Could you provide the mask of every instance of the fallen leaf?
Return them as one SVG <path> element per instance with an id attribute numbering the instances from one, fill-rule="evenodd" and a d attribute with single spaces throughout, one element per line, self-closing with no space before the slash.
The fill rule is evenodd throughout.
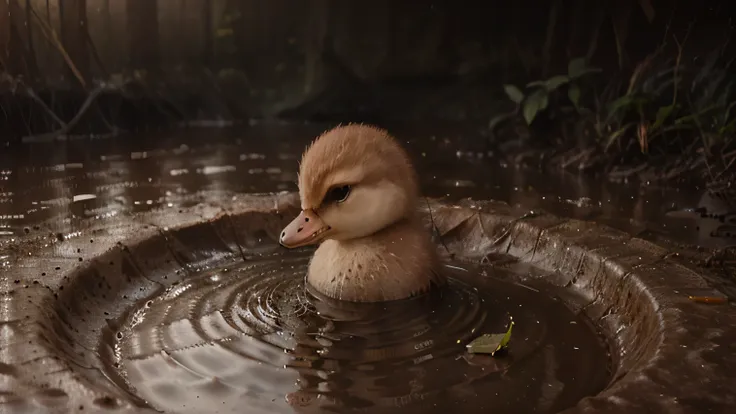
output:
<path id="1" fill-rule="evenodd" d="M 469 353 L 481 353 L 493 355 L 500 350 L 506 348 L 510 340 L 514 323 L 511 319 L 506 333 L 490 334 L 485 334 L 477 338 L 465 346 Z"/>

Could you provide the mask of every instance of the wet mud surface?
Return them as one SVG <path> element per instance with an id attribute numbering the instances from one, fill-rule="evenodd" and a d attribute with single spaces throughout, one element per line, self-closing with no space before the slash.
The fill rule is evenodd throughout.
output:
<path id="1" fill-rule="evenodd" d="M 734 292 L 727 265 L 722 274 L 700 264 L 709 248 L 731 245 L 730 218 L 722 205 L 708 201 L 706 213 L 681 211 L 702 204 L 707 197 L 698 191 L 637 187 L 517 169 L 489 159 L 488 151 L 458 132 L 396 130 L 416 156 L 426 195 L 447 197 L 443 204 L 427 199 L 427 226 L 435 231 L 446 262 L 471 270 L 452 272 L 479 290 L 458 288 L 443 297 L 429 298 L 392 310 L 345 309 L 306 293 L 298 276 L 301 257 L 288 256 L 295 267 L 277 284 L 273 262 L 282 251 L 274 240 L 296 210 L 293 195 L 250 197 L 243 193 L 295 190 L 297 160 L 305 145 L 323 126 L 257 126 L 234 133 L 203 131 L 133 137 L 128 140 L 70 140 L 49 145 L 29 145 L 0 155 L 0 270 L 2 290 L 0 309 L 1 406 L 13 412 L 152 412 L 151 405 L 199 413 L 205 400 L 227 402 L 221 412 L 240 410 L 257 395 L 262 412 L 325 412 L 331 405 L 347 412 L 393 405 L 407 395 L 425 395 L 415 406 L 435 410 L 530 412 L 611 413 L 622 412 L 729 412 L 734 406 L 736 362 L 729 351 L 735 338 L 736 315 L 731 304 L 704 305 L 687 299 L 691 296 L 719 297 Z M 456 337 L 471 325 L 502 331 L 507 312 L 515 317 L 514 348 L 505 361 L 463 356 Z M 370 350 L 400 354 L 403 344 L 434 339 L 433 348 L 404 349 L 404 358 L 369 359 Z M 275 384 L 284 398 L 263 399 L 265 383 Z M 405 314 L 403 331 L 382 322 L 398 313 Z M 597 340 L 596 329 L 611 341 L 611 357 Z M 429 330 L 409 339 L 402 336 L 426 322 Z M 380 337 L 371 343 L 349 336 L 355 331 Z M 466 200 L 467 196 L 504 200 L 509 204 Z M 242 368 L 263 378 L 257 382 L 242 376 Z M 355 327 L 356 314 L 373 322 Z M 319 329 L 332 320 L 332 336 Z M 334 359 L 316 352 L 331 347 Z M 576 217 L 619 228 L 577 221 Z M 395 368 L 402 361 L 413 369 Z"/>
<path id="2" fill-rule="evenodd" d="M 575 314 L 558 299 L 546 295 L 551 288 L 538 278 L 532 286 L 518 283 L 519 276 L 504 268 L 449 266 L 444 271 L 452 278 L 449 286 L 420 297 L 396 303 L 371 305 L 333 301 L 306 288 L 304 281 L 308 256 L 286 255 L 204 272 L 169 288 L 134 312 L 118 335 L 116 367 L 136 394 L 159 410 L 182 413 L 231 412 L 274 413 L 304 412 L 439 413 L 458 410 L 464 413 L 507 412 L 552 413 L 574 405 L 581 398 L 602 390 L 609 379 L 610 367 L 607 345 L 584 316 Z M 481 334 L 504 332 L 511 316 L 516 323 L 510 352 L 500 357 L 466 353 L 466 345 Z"/>
<path id="3" fill-rule="evenodd" d="M 54 217 L 64 220 L 91 218 L 103 220 L 110 216 L 164 207 L 177 208 L 199 194 L 218 192 L 248 192 L 295 191 L 299 157 L 309 141 L 325 129 L 326 125 L 310 125 L 263 123 L 233 130 L 197 129 L 99 139 L 73 139 L 50 143 L 27 144 L 0 153 L 0 239 L 11 238 L 36 223 Z M 709 247 L 736 246 L 736 214 L 733 206 L 700 188 L 674 183 L 672 188 L 634 183 L 613 183 L 602 177 L 587 177 L 515 167 L 505 160 L 500 160 L 475 129 L 463 130 L 454 125 L 417 127 L 400 125 L 390 129 L 403 141 L 415 159 L 425 195 L 434 197 L 496 199 L 532 210 L 542 208 L 560 216 L 601 222 L 630 233 Z"/>

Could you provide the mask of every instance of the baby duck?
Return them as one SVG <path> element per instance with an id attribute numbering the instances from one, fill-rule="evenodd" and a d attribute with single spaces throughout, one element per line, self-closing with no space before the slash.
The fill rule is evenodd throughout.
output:
<path id="1" fill-rule="evenodd" d="M 369 125 L 351 124 L 330 129 L 313 141 L 302 156 L 298 178 L 301 212 L 282 232 L 280 242 L 284 247 L 291 248 L 320 243 L 309 264 L 307 282 L 320 293 L 335 299 L 356 302 L 377 302 L 403 299 L 426 292 L 433 285 L 444 284 L 444 277 L 437 271 L 439 262 L 435 247 L 417 212 L 419 192 L 417 175 L 407 154 L 394 138 L 385 130 Z"/>

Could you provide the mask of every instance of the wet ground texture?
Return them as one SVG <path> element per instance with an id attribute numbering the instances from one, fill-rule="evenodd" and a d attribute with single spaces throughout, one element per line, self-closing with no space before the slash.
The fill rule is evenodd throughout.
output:
<path id="1" fill-rule="evenodd" d="M 727 215 L 687 211 L 708 195 L 664 189 L 637 190 L 627 186 L 519 171 L 490 160 L 488 150 L 464 143 L 453 134 L 404 133 L 417 156 L 427 194 L 446 198 L 428 200 L 424 216 L 455 281 L 448 290 L 387 308 L 348 306 L 310 294 L 300 276 L 309 251 L 285 254 L 274 240 L 296 211 L 295 194 L 256 196 L 243 193 L 294 190 L 296 162 L 304 144 L 323 128 L 307 126 L 256 127 L 238 134 L 239 141 L 193 134 L 156 141 L 73 141 L 25 148 L 3 158 L 0 186 L 2 302 L 0 309 L 0 404 L 18 412 L 144 412 L 159 409 L 180 412 L 263 412 L 445 412 L 452 407 L 466 412 L 730 412 L 736 405 L 736 360 L 730 347 L 736 338 L 736 310 L 725 300 L 733 291 L 728 263 L 713 256 L 732 241 Z M 467 355 L 462 347 L 480 331 L 502 331 L 510 314 L 517 324 L 506 358 Z M 467 197 L 501 199 L 509 203 L 474 201 Z"/>

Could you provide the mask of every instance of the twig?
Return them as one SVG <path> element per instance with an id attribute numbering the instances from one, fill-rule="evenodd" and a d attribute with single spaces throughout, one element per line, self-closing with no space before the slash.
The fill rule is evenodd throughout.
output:
<path id="1" fill-rule="evenodd" d="M 444 242 L 444 241 L 434 221 L 432 210 L 427 197 L 425 197 L 425 202 L 426 202 L 430 217 L 431 224 L 438 237 L 440 242 L 444 248 L 446 252 L 450 255 L 452 255 L 452 254 L 449 249 Z"/>
<path id="2" fill-rule="evenodd" d="M 653 58 L 654 58 L 655 54 L 653 54 L 648 56 L 636 66 L 629 80 L 629 84 L 626 92 L 626 96 L 632 93 L 637 82 L 639 77 L 649 65 Z"/>
<path id="3" fill-rule="evenodd" d="M 535 211 L 531 211 L 526 213 L 521 216 L 514 219 L 509 222 L 506 228 L 491 244 L 491 246 L 495 247 L 499 246 L 502 241 L 509 236 L 513 230 L 515 225 L 521 221 L 526 219 L 533 218 L 539 216 L 539 213 L 533 212 Z M 485 234 L 485 229 L 483 229 L 481 223 L 481 228 Z"/>
<path id="4" fill-rule="evenodd" d="M 703 157 L 704 162 L 705 162 L 707 173 L 711 180 L 714 180 L 714 176 L 713 176 L 711 167 L 709 162 L 708 161 L 708 154 L 704 154 Z"/>
<path id="5" fill-rule="evenodd" d="M 549 18 L 546 33 L 546 39 L 543 48 L 542 59 L 543 57 L 543 76 L 547 76 L 549 69 L 549 63 L 551 55 L 555 30 L 557 23 L 558 10 L 560 5 L 558 0 L 557 0 L 552 3 L 549 14 Z"/>
<path id="6" fill-rule="evenodd" d="M 630 79 L 629 84 L 626 95 L 629 95 L 633 90 L 639 77 L 649 65 L 658 55 L 662 53 L 666 45 L 666 40 L 669 36 L 670 28 L 672 21 L 674 17 L 674 11 L 665 28 L 665 32 L 661 43 L 654 52 L 646 57 L 642 62 L 638 64 L 633 73 Z"/>
<path id="7" fill-rule="evenodd" d="M 5 61 L 2 56 L 2 54 L 0 54 L 0 69 L 6 73 L 10 74 L 10 69 Z"/>
<path id="8" fill-rule="evenodd" d="M 66 128 L 67 124 L 57 116 L 55 112 L 49 108 L 43 100 L 39 97 L 35 93 L 31 88 L 26 88 L 26 93 L 44 109 L 54 121 L 56 121 L 62 128 Z"/>
<path id="9" fill-rule="evenodd" d="M 624 65 L 626 56 L 626 52 L 624 48 L 624 45 L 628 37 L 628 24 L 632 6 L 630 3 L 627 3 L 628 6 L 624 8 L 615 8 L 611 17 L 611 20 L 616 44 L 619 68 L 622 69 Z"/>
<path id="10" fill-rule="evenodd" d="M 736 150 L 732 151 L 722 155 L 724 159 L 733 158 L 731 157 L 736 157 Z"/>
<path id="11" fill-rule="evenodd" d="M 589 149 L 581 151 L 567 160 L 562 163 L 562 169 L 566 169 L 571 165 L 578 161 L 579 161 L 588 156 L 594 151 L 594 147 Z"/>
<path id="12" fill-rule="evenodd" d="M 107 119 L 104 112 L 101 109 L 99 105 L 96 108 L 101 120 L 105 125 L 107 127 L 111 134 L 115 134 L 120 132 L 120 128 L 111 124 Z"/>
<path id="13" fill-rule="evenodd" d="M 39 16 L 31 4 L 28 5 L 28 6 L 43 34 L 50 43 L 55 46 L 78 81 L 79 81 L 83 88 L 87 87 L 86 81 L 67 52 L 55 31 Z"/>
<path id="14" fill-rule="evenodd" d="M 88 43 L 91 48 L 91 51 L 94 58 L 105 78 L 109 78 L 110 75 L 105 66 L 99 54 L 91 36 L 88 30 L 85 30 L 86 38 Z"/>
<path id="15" fill-rule="evenodd" d="M 606 14 L 603 8 L 597 8 L 598 12 L 596 16 L 596 22 L 594 25 L 593 33 L 589 36 L 590 39 L 586 53 L 586 58 L 589 62 L 592 59 L 597 49 L 599 39 L 600 35 L 600 30 L 606 17 Z"/>
<path id="16" fill-rule="evenodd" d="M 39 72 L 37 71 L 38 67 L 35 48 L 33 39 L 32 26 L 27 23 L 30 19 L 30 14 L 28 11 L 31 4 L 30 0 L 26 0 L 25 5 L 26 9 L 26 32 L 28 48 L 29 62 L 29 71 L 33 70 L 36 73 L 30 72 L 34 75 L 38 76 Z"/>
<path id="17" fill-rule="evenodd" d="M 692 26 L 692 22 L 689 26 L 681 45 L 677 38 L 673 33 L 673 37 L 676 44 L 678 50 L 673 73 L 673 84 L 674 88 L 672 104 L 673 108 L 676 103 L 678 89 L 678 77 L 680 66 L 682 56 L 683 46 L 686 42 L 691 32 Z"/>
<path id="18" fill-rule="evenodd" d="M 63 124 L 64 126 L 58 130 L 48 133 L 37 135 L 27 136 L 22 138 L 23 142 L 39 142 L 51 140 L 72 130 L 81 119 L 84 116 L 98 96 L 108 88 L 105 87 L 98 87 L 89 94 L 86 100 L 72 120 L 69 123 Z"/>
<path id="19" fill-rule="evenodd" d="M 714 178 L 713 176 L 712 180 L 715 181 L 722 177 L 728 170 L 729 172 L 731 167 L 736 161 L 736 150 L 731 153 L 722 155 L 722 157 L 724 162 L 724 164 L 726 159 L 728 159 L 731 155 L 735 156 L 735 157 L 731 158 L 731 159 L 723 170 L 721 170 Z"/>

